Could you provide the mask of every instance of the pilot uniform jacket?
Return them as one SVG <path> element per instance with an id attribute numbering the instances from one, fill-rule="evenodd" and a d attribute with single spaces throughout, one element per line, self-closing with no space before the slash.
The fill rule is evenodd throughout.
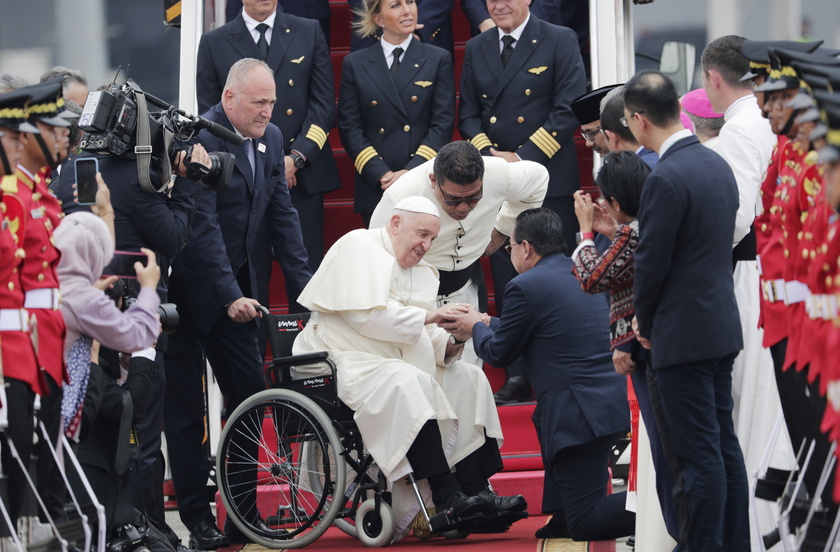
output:
<path id="1" fill-rule="evenodd" d="M 445 50 L 412 39 L 394 76 L 390 74 L 382 46 L 378 43 L 348 55 L 344 58 L 338 108 L 338 125 L 342 143 L 353 161 L 356 169 L 355 194 L 355 212 L 372 214 L 383 194 L 378 180 L 387 172 L 413 168 L 435 157 L 439 148 L 451 141 L 455 115 L 455 92 L 452 60 Z"/>
<path id="2" fill-rule="evenodd" d="M 284 139 L 283 150 L 288 152 L 293 149 L 299 151 L 307 160 L 305 167 L 296 173 L 298 191 L 308 194 L 326 193 L 340 188 L 339 174 L 327 137 L 335 119 L 335 97 L 333 71 L 324 35 L 317 21 L 294 16 L 277 10 L 266 62 L 274 72 L 277 98 L 271 121 L 280 128 Z M 241 14 L 232 21 L 201 36 L 197 58 L 196 86 L 199 109 L 202 113 L 221 101 L 225 81 L 232 65 L 243 58 L 262 58 Z"/>
<path id="3" fill-rule="evenodd" d="M 585 91 L 584 68 L 575 33 L 570 29 L 549 24 L 531 14 L 507 66 L 503 67 L 500 54 L 499 30 L 494 27 L 467 42 L 461 78 L 458 128 L 462 136 L 470 141 L 485 155 L 491 146 L 498 150 L 515 152 L 521 159 L 536 161 L 546 166 L 551 176 L 546 198 L 570 197 L 579 187 L 578 172 L 573 136 L 579 124 L 570 107 L 570 103 Z"/>
<path id="4" fill-rule="evenodd" d="M 656 369 L 723 357 L 737 352 L 744 346 L 732 275 L 732 238 L 738 206 L 738 190 L 732 170 L 718 154 L 702 146 L 695 135 L 677 140 L 664 154 L 646 181 L 641 198 L 638 216 L 640 236 L 635 256 L 634 302 L 640 335 L 651 340 L 652 367 Z"/>

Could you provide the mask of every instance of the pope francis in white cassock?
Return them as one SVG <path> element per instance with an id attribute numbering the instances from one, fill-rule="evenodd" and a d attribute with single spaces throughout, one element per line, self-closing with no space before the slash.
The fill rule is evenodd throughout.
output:
<path id="1" fill-rule="evenodd" d="M 413 457 L 417 465 L 437 451 L 436 442 L 429 446 L 429 429 L 442 448 L 446 481 L 428 477 L 436 504 L 461 482 L 469 511 L 496 512 L 507 509 L 525 510 L 523 497 L 499 497 L 486 492 L 478 498 L 476 489 L 467 489 L 459 476 L 456 481 L 449 469 L 473 455 L 490 449 L 496 455 L 491 473 L 482 473 L 484 490 L 488 476 L 502 468 L 498 448 L 502 442 L 502 432 L 490 385 L 480 368 L 458 360 L 464 345 L 450 340 L 450 335 L 435 325 L 442 319 L 444 309 L 434 310 L 438 287 L 438 270 L 421 260 L 440 230 L 439 210 L 426 198 L 413 196 L 398 202 L 389 225 L 381 228 L 350 231 L 330 248 L 319 268 L 297 301 L 312 312 L 310 321 L 294 342 L 293 354 L 327 350 L 337 366 L 338 397 L 351 408 L 365 444 L 382 472 L 391 483 L 413 471 L 419 480 L 435 472 L 420 470 L 408 460 Z M 394 485 L 394 504 L 399 538 L 420 506 L 408 496 L 398 496 L 405 485 Z M 415 440 L 424 442 L 422 457 L 418 452 Z"/>

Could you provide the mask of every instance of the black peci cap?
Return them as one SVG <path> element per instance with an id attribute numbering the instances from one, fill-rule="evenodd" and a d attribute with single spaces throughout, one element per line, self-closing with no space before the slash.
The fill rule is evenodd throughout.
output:
<path id="1" fill-rule="evenodd" d="M 612 90 L 624 84 L 612 84 L 614 85 L 605 86 L 588 92 L 580 96 L 571 102 L 570 106 L 580 125 L 584 125 L 596 121 L 600 119 L 600 101 Z"/>

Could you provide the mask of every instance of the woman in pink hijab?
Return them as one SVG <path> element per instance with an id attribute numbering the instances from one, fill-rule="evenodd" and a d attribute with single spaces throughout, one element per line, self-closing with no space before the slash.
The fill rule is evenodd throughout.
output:
<path id="1" fill-rule="evenodd" d="M 100 217 L 88 212 L 76 212 L 65 217 L 54 233 L 56 244 L 62 255 L 58 267 L 58 274 L 62 299 L 61 309 L 67 328 L 64 354 L 70 378 L 70 384 L 65 390 L 62 410 L 66 433 L 74 437 L 89 376 L 92 340 L 114 350 L 129 353 L 152 347 L 159 336 L 160 325 L 157 313 L 160 302 L 156 289 L 161 274 L 152 250 L 142 249 L 149 261 L 145 267 L 139 262 L 134 266 L 141 289 L 136 301 L 123 313 L 103 290 L 113 284 L 117 277 L 99 281 L 101 274 L 114 255 L 114 239 L 107 225 Z"/>

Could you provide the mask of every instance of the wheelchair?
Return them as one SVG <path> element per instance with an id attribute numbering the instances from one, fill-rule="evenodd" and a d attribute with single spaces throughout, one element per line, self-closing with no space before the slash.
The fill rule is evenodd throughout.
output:
<path id="1" fill-rule="evenodd" d="M 309 319 L 309 314 L 274 315 L 261 306 L 264 323 L 269 324 L 273 360 L 265 375 L 270 388 L 246 399 L 230 416 L 221 435 L 217 457 L 217 484 L 222 502 L 233 523 L 253 542 L 269 548 L 302 548 L 318 539 L 332 524 L 370 547 L 387 546 L 393 539 L 396 526 L 386 481 L 365 449 L 353 419 L 353 412 L 337 398 L 336 367 L 326 352 L 291 356 L 292 343 Z M 292 380 L 291 368 L 315 365 L 329 367 L 324 375 Z"/>
<path id="2" fill-rule="evenodd" d="M 397 526 L 387 481 L 365 448 L 350 409 L 337 398 L 336 365 L 325 351 L 291 356 L 294 339 L 309 320 L 309 313 L 274 316 L 264 307 L 258 307 L 268 325 L 273 359 L 265 374 L 269 388 L 242 402 L 229 418 L 221 435 L 217 457 L 216 479 L 222 502 L 233 523 L 253 542 L 269 548 L 302 548 L 315 541 L 334 523 L 339 529 L 370 547 L 385 547 L 393 541 Z M 424 540 L 436 534 L 449 539 L 465 538 L 471 530 L 489 522 L 510 524 L 529 515 L 526 511 L 502 512 L 459 517 L 451 508 L 429 515 L 413 475 L 409 474 L 406 479 L 419 503 L 423 518 L 412 523 L 416 536 Z M 292 380 L 292 367 L 326 366 L 326 372 Z"/>

